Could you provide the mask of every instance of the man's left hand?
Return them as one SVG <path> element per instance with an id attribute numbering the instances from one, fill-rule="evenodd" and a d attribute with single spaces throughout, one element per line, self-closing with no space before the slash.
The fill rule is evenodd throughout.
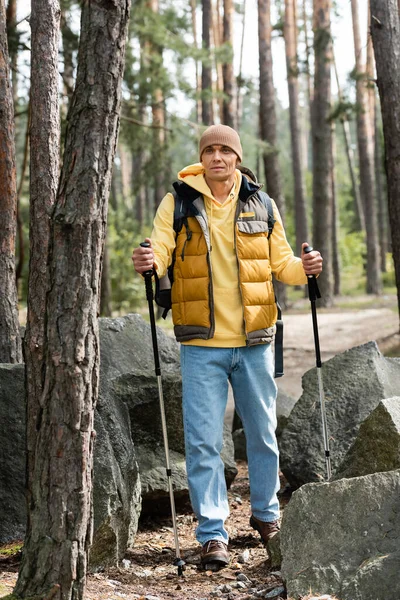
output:
<path id="1" fill-rule="evenodd" d="M 322 267 L 323 259 L 319 251 L 315 250 L 308 253 L 304 253 L 304 248 L 309 245 L 306 241 L 302 245 L 302 251 L 301 258 L 304 270 L 307 275 L 319 275 L 322 271 Z"/>

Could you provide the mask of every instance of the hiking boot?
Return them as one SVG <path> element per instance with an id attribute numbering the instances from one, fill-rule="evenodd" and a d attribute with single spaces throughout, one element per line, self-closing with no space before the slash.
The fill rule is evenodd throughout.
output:
<path id="1" fill-rule="evenodd" d="M 201 560 L 202 564 L 206 569 L 210 568 L 213 570 L 217 570 L 229 564 L 229 554 L 227 549 L 227 545 L 223 542 L 219 540 L 210 540 L 203 545 L 201 555 Z"/>
<path id="2" fill-rule="evenodd" d="M 263 543 L 267 544 L 280 530 L 279 524 L 277 520 L 269 522 L 265 522 L 261 521 L 252 515 L 251 515 L 250 519 L 250 523 L 251 527 L 260 533 Z"/>

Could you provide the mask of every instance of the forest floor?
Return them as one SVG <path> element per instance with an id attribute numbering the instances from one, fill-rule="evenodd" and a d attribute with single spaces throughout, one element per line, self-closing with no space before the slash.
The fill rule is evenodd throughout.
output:
<path id="1" fill-rule="evenodd" d="M 272 567 L 257 534 L 249 525 L 250 508 L 247 463 L 238 461 L 238 474 L 229 492 L 230 516 L 227 522 L 230 539 L 231 562 L 229 567 L 215 573 L 200 569 L 200 548 L 194 537 L 195 519 L 189 507 L 179 511 L 177 518 L 181 554 L 187 564 L 183 576 L 178 576 L 177 569 L 173 564 L 175 556 L 173 531 L 170 517 L 159 517 L 148 518 L 140 523 L 134 546 L 119 566 L 88 576 L 87 600 L 170 600 L 206 600 L 216 597 L 222 597 L 228 600 L 250 600 L 257 598 L 286 598 L 280 572 L 276 567 Z M 318 309 L 318 316 L 322 361 L 326 360 L 338 353 L 357 345 L 375 340 L 383 353 L 400 356 L 399 319 L 395 296 L 375 298 L 364 296 L 337 302 L 338 307 L 333 309 Z M 314 342 L 308 301 L 301 299 L 284 316 L 285 376 L 279 381 L 279 387 L 287 394 L 297 398 L 301 395 L 301 375 L 315 365 Z M 0 597 L 10 594 L 16 581 L 20 558 L 20 553 L 0 547 Z M 281 510 L 291 498 L 283 495 L 281 499 Z"/>

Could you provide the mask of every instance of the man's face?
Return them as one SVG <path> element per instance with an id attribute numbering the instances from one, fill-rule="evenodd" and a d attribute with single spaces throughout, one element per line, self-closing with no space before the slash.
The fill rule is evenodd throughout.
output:
<path id="1" fill-rule="evenodd" d="M 238 162 L 238 158 L 235 152 L 227 146 L 219 145 L 212 145 L 205 148 L 202 154 L 201 161 L 205 171 L 205 178 L 211 181 L 220 182 L 228 180 L 232 178 L 235 172 L 236 166 Z"/>

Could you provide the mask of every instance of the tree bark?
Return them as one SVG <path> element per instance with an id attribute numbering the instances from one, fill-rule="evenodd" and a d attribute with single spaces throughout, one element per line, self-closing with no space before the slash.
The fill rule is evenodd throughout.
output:
<path id="1" fill-rule="evenodd" d="M 22 362 L 22 349 L 20 332 L 19 328 L 15 263 L 15 250 L 17 211 L 17 192 L 14 129 L 14 111 L 12 91 L 10 83 L 9 61 L 6 22 L 6 13 L 4 0 L 0 0 L 0 212 L 1 216 L 0 241 L 0 363 L 17 363 Z"/>
<path id="2" fill-rule="evenodd" d="M 223 123 L 233 128 L 236 128 L 236 123 L 234 103 L 234 81 L 233 58 L 233 14 L 234 10 L 233 5 L 233 0 L 224 0 L 223 31 L 223 43 L 229 47 L 231 55 L 228 61 L 224 63 L 222 67 L 223 71 L 223 89 L 224 93 L 223 110 Z"/>
<path id="3" fill-rule="evenodd" d="M 247 0 L 243 0 L 242 9 L 243 13 L 242 24 L 241 41 L 240 48 L 239 67 L 239 71 L 236 82 L 236 116 L 237 122 L 236 127 L 239 132 L 240 128 L 242 117 L 242 98 L 241 89 L 243 85 L 242 69 L 243 69 L 244 42 L 246 23 L 246 12 Z"/>
<path id="4" fill-rule="evenodd" d="M 46 310 L 43 391 L 37 401 L 40 407 L 36 427 L 34 475 L 29 508 L 29 528 L 15 594 L 23 597 L 51 595 L 56 600 L 81 600 L 84 594 L 88 555 L 92 534 L 92 477 L 94 432 L 93 428 L 94 410 L 98 393 L 99 371 L 99 342 L 97 317 L 99 307 L 101 264 L 107 217 L 107 203 L 118 130 L 121 89 L 129 8 L 129 0 L 94 0 L 83 3 L 76 87 L 70 109 L 63 165 L 60 182 L 50 224 L 49 281 Z"/>
<path id="5" fill-rule="evenodd" d="M 263 159 L 267 193 L 275 200 L 283 220 L 285 219 L 285 201 L 283 192 L 282 181 L 277 145 L 277 133 L 275 99 L 275 90 L 273 80 L 273 68 L 271 47 L 272 31 L 270 12 L 271 0 L 258 0 L 258 27 L 259 49 L 260 93 L 260 128 L 261 140 L 268 144 L 268 150 L 263 152 Z M 277 282 L 275 286 L 279 301 L 283 307 L 287 304 L 286 297 L 286 288 Z"/>
<path id="6" fill-rule="evenodd" d="M 17 0 L 8 0 L 6 15 L 8 44 L 11 68 L 12 88 L 12 94 L 14 106 L 15 108 L 17 106 L 18 98 L 18 69 L 17 62 L 18 64 L 17 27 Z"/>
<path id="7" fill-rule="evenodd" d="M 339 215 L 338 200 L 336 190 L 335 165 L 336 163 L 336 130 L 335 123 L 332 121 L 331 128 L 332 126 L 331 167 L 332 202 L 332 257 L 333 279 L 334 282 L 333 287 L 333 293 L 335 297 L 341 294 L 341 270 L 339 244 Z"/>
<path id="8" fill-rule="evenodd" d="M 330 22 L 331 0 L 314 0 L 314 49 L 315 59 L 314 92 L 312 111 L 313 170 L 313 244 L 321 253 L 324 259 L 324 268 L 319 280 L 319 285 L 322 297 L 320 305 L 331 306 L 333 301 L 332 236 L 332 199 L 331 158 L 332 139 L 329 119 L 331 103 L 331 41 Z"/>
<path id="9" fill-rule="evenodd" d="M 284 36 L 285 40 L 286 57 L 290 120 L 292 163 L 292 169 L 294 180 L 294 205 L 296 240 L 296 252 L 299 257 L 301 254 L 302 243 L 308 240 L 309 236 L 307 217 L 307 211 L 303 178 L 303 162 L 301 154 L 301 133 L 299 107 L 299 96 L 297 52 L 296 33 L 297 24 L 295 19 L 294 0 L 285 0 Z"/>
<path id="10" fill-rule="evenodd" d="M 400 74 L 399 70 L 400 58 L 400 11 L 396 0 L 388 0 L 384 3 L 379 0 L 371 0 L 371 28 L 377 72 L 377 79 L 381 105 L 385 146 L 385 158 L 388 186 L 388 196 L 389 216 L 392 239 L 392 250 L 395 269 L 399 312 L 400 315 L 400 205 L 399 201 L 400 193 L 400 114 L 398 108 L 398 100 L 400 96 Z"/>
<path id="11" fill-rule="evenodd" d="M 202 44 L 203 52 L 207 52 L 207 57 L 203 58 L 202 65 L 201 87 L 202 91 L 202 122 L 206 125 L 211 125 L 213 121 L 212 116 L 212 78 L 211 61 L 210 38 L 211 14 L 211 0 L 202 0 Z"/>
<path id="12" fill-rule="evenodd" d="M 201 83 L 199 71 L 199 63 L 197 57 L 198 46 L 197 27 L 197 19 L 196 4 L 196 0 L 190 0 L 191 12 L 193 37 L 195 53 L 196 53 L 195 64 L 196 91 L 196 123 L 200 125 L 201 119 Z"/>
<path id="13" fill-rule="evenodd" d="M 351 0 L 353 24 L 353 30 L 357 77 L 356 88 L 356 96 L 358 108 L 357 119 L 357 129 L 361 191 L 364 207 L 366 226 L 367 266 L 367 293 L 374 294 L 381 294 L 381 280 L 378 232 L 373 150 L 373 134 L 371 130 L 371 122 L 368 110 L 368 104 L 366 92 L 366 72 L 362 62 L 362 50 L 360 38 L 358 11 L 358 0 Z"/>

